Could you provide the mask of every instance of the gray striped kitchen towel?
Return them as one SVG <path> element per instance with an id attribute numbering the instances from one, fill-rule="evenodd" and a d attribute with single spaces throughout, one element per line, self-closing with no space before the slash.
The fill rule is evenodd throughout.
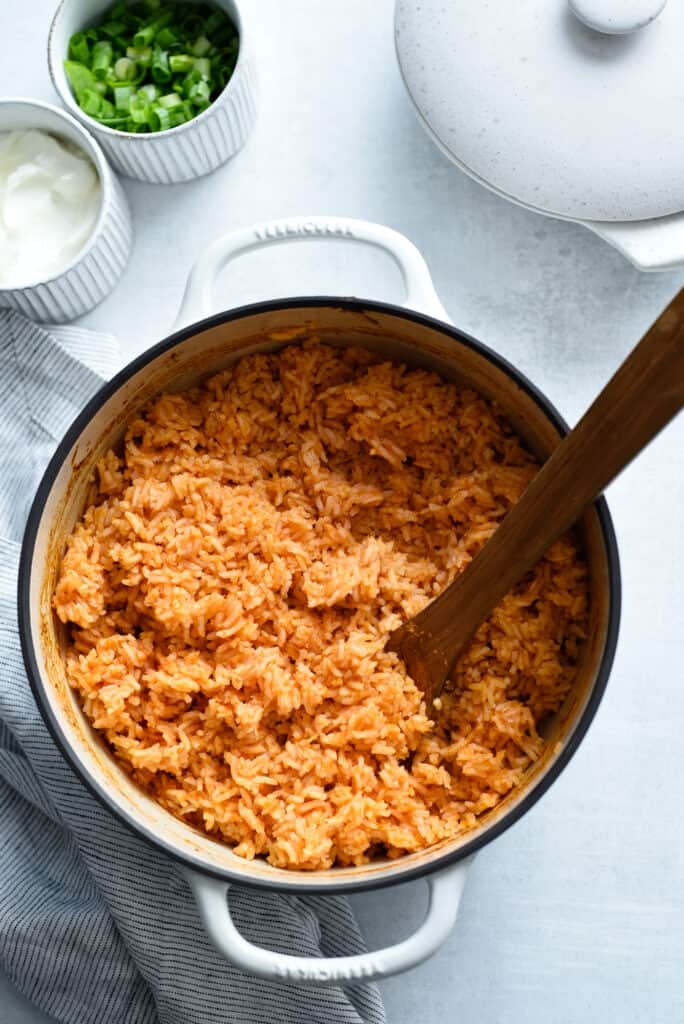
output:
<path id="1" fill-rule="evenodd" d="M 383 1024 L 385 1017 L 377 988 L 366 984 L 344 990 L 305 988 L 254 979 L 229 966 L 208 944 L 189 891 L 172 861 L 142 842 L 109 815 L 74 776 L 55 747 L 36 708 L 24 672 L 17 632 L 15 598 L 19 543 L 31 499 L 50 453 L 79 408 L 117 366 L 114 339 L 73 328 L 43 329 L 10 311 L 0 311 L 0 966 L 27 997 L 59 1021 L 69 1024 L 305 1024 Z M 235 888 L 230 904 L 240 929 L 254 941 L 280 951 L 311 955 L 345 955 L 363 951 L 363 942 L 346 899 L 262 894 Z"/>

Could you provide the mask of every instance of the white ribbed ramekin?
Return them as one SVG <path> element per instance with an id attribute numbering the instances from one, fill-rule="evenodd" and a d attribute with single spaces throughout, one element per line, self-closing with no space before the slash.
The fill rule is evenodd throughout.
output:
<path id="1" fill-rule="evenodd" d="M 71 91 L 64 69 L 71 35 L 98 21 L 111 5 L 113 0 L 62 0 L 53 19 L 48 40 L 48 64 L 53 83 L 62 101 L 78 120 L 97 138 L 115 168 L 127 176 L 148 182 L 166 184 L 190 180 L 213 171 L 236 153 L 245 143 L 256 117 L 256 82 L 249 30 L 245 30 L 244 19 L 234 0 L 214 0 L 231 18 L 239 33 L 240 46 L 236 68 L 225 89 L 208 109 L 189 122 L 160 133 L 138 134 L 123 132 L 103 126 L 82 112 Z"/>
<path id="2" fill-rule="evenodd" d="M 72 320 L 88 312 L 108 295 L 117 283 L 127 263 L 132 243 L 131 219 L 126 198 L 101 149 L 87 131 L 67 113 L 49 104 L 21 98 L 0 100 L 0 131 L 39 129 L 61 137 L 73 143 L 93 161 L 100 179 L 102 196 L 100 212 L 90 237 L 72 263 L 51 278 L 29 282 L 20 287 L 0 287 L 0 305 L 17 310 L 38 321 L 58 323 Z"/>

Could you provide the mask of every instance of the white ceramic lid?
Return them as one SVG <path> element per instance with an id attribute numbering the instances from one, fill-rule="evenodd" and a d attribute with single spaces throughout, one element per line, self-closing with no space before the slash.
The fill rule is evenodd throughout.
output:
<path id="1" fill-rule="evenodd" d="M 396 0 L 396 41 L 400 67 L 410 94 L 426 126 L 443 150 L 468 173 L 511 199 L 565 218 L 616 221 L 648 219 L 684 210 L 684 2 L 680 0 L 480 0 Z"/>

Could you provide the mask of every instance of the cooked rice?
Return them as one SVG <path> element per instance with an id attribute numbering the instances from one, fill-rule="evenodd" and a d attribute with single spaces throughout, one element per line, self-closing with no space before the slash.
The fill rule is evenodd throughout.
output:
<path id="1" fill-rule="evenodd" d="M 121 451 L 109 451 L 99 464 L 85 513 L 69 539 L 53 604 L 60 619 L 70 625 L 66 670 L 87 715 L 129 774 L 175 816 L 230 844 L 240 857 L 264 856 L 279 868 L 310 869 L 366 862 L 377 855 L 399 856 L 470 829 L 520 781 L 545 747 L 536 727 L 562 703 L 570 687 L 587 623 L 586 567 L 571 536 L 561 539 L 493 613 L 460 661 L 437 722 L 429 720 L 423 699 L 398 657 L 383 650 L 387 634 L 438 594 L 484 544 L 533 476 L 538 466 L 497 409 L 473 392 L 446 382 L 431 373 L 391 364 L 360 348 L 337 350 L 313 340 L 270 355 L 251 355 L 188 393 L 159 396 L 130 425 Z"/>

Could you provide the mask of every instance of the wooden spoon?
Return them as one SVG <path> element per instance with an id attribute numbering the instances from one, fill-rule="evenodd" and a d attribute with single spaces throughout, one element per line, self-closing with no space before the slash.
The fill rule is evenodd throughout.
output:
<path id="1" fill-rule="evenodd" d="M 388 637 L 387 648 L 399 653 L 412 677 L 438 711 L 441 705 L 439 695 L 456 661 L 495 606 L 626 465 L 638 454 L 684 405 L 684 288 L 662 313 L 572 431 L 560 443 L 484 547 L 443 593 Z"/>

